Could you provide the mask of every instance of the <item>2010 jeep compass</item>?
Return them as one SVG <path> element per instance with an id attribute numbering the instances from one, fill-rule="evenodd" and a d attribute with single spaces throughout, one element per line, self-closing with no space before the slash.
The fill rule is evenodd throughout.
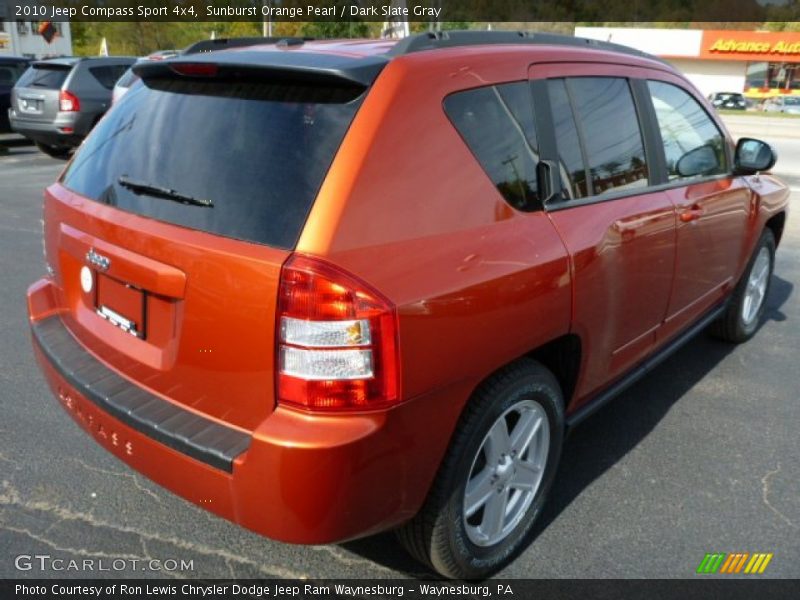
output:
<path id="1" fill-rule="evenodd" d="M 480 577 L 494 572 L 523 549 L 553 481 L 566 428 L 577 423 L 708 324 L 724 340 L 743 342 L 757 330 L 786 216 L 788 188 L 766 172 L 776 161 L 771 147 L 754 139 L 733 143 L 706 100 L 673 67 L 619 46 L 538 34 L 453 32 L 391 41 L 281 41 L 188 55 L 134 67 L 141 80 L 103 119 L 44 198 L 46 275 L 29 289 L 28 302 L 36 353 L 49 383 L 68 413 L 102 446 L 161 485 L 212 512 L 275 539 L 308 544 L 335 542 L 394 528 L 411 553 L 448 577 Z"/>

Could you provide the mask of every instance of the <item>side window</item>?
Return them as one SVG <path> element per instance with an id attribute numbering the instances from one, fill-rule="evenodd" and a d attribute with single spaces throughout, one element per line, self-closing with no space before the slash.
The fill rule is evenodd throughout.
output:
<path id="1" fill-rule="evenodd" d="M 547 83 L 558 149 L 559 163 L 562 185 L 563 200 L 584 198 L 590 194 L 587 184 L 585 165 L 578 132 L 564 79 L 550 79 Z"/>
<path id="2" fill-rule="evenodd" d="M 725 139 L 715 124 L 699 103 L 688 93 L 677 86 L 659 81 L 649 81 L 648 85 L 656 114 L 663 143 L 669 181 L 689 177 L 722 174 L 728 170 L 725 148 Z"/>
<path id="3" fill-rule="evenodd" d="M 533 109 L 529 82 L 516 82 L 468 90 L 452 94 L 444 100 L 444 111 L 497 189 L 510 204 L 519 209 L 526 209 L 536 205 L 538 200 L 536 170 L 539 158 L 533 115 Z"/>
<path id="4" fill-rule="evenodd" d="M 631 91 L 627 80 L 623 78 L 607 77 L 576 77 L 568 80 L 568 86 L 582 135 L 591 182 L 592 194 L 596 196 L 612 190 L 632 189 L 646 187 L 648 183 L 648 170 L 641 131 Z"/>
<path id="5" fill-rule="evenodd" d="M 118 77 L 118 67 L 114 66 L 100 66 L 96 67 L 90 67 L 89 71 L 96 80 L 105 88 L 111 90 L 114 86 Z"/>

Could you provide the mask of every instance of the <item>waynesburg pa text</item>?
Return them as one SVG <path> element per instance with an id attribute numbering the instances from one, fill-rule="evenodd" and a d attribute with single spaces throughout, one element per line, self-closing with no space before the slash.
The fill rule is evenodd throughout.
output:
<path id="1" fill-rule="evenodd" d="M 190 596 L 196 598 L 227 596 L 271 597 L 324 596 L 334 595 L 359 597 L 366 596 L 403 597 L 407 590 L 410 594 L 418 593 L 427 596 L 440 597 L 454 595 L 466 595 L 485 598 L 494 595 L 488 585 L 457 584 L 457 585 L 421 583 L 415 586 L 372 584 L 364 585 L 335 584 L 331 585 L 316 585 L 308 583 L 301 585 L 279 584 L 266 585 L 218 584 L 205 585 L 189 584 L 134 584 L 122 583 L 103 585 L 67 585 L 63 584 L 41 585 L 16 584 L 15 591 L 17 597 L 44 595 L 48 593 L 55 596 L 67 596 L 76 595 L 101 597 L 105 595 L 123 594 L 137 597 L 150 596 Z M 511 586 L 507 584 L 497 584 L 497 596 L 514 596 Z"/>

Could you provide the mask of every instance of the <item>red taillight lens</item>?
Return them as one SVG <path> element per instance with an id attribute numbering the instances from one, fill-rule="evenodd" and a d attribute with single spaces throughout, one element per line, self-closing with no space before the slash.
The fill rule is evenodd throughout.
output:
<path id="1" fill-rule="evenodd" d="M 62 112 L 76 112 L 80 111 L 80 101 L 75 95 L 68 91 L 64 91 L 62 90 L 59 95 L 59 110 Z"/>
<path id="2" fill-rule="evenodd" d="M 278 302 L 277 342 L 277 396 L 279 402 L 314 410 L 369 410 L 387 407 L 399 401 L 398 333 L 396 309 L 392 303 L 378 292 L 349 274 L 323 261 L 300 255 L 293 255 L 282 268 Z"/>

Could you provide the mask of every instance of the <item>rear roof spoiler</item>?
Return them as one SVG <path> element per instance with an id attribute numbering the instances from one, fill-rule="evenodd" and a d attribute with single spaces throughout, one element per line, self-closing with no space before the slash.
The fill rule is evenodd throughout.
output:
<path id="1" fill-rule="evenodd" d="M 347 85 L 369 87 L 388 62 L 388 56 L 367 56 L 360 58 L 345 57 L 327 54 L 303 52 L 298 50 L 270 52 L 244 50 L 236 52 L 206 53 L 179 56 L 161 61 L 144 61 L 133 66 L 134 73 L 143 79 L 160 78 L 191 77 L 191 75 L 182 75 L 174 68 L 183 65 L 216 65 L 219 69 L 219 77 L 236 74 L 244 74 L 287 81 L 297 81 L 333 85 Z"/>
<path id="2" fill-rule="evenodd" d="M 220 38 L 216 39 L 202 40 L 191 45 L 184 49 L 181 53 L 185 55 L 210 52 L 221 50 L 258 45 L 271 44 L 280 44 L 289 46 L 296 45 L 300 45 L 307 41 L 312 41 L 316 38 L 310 37 L 243 37 L 239 38 Z"/>

